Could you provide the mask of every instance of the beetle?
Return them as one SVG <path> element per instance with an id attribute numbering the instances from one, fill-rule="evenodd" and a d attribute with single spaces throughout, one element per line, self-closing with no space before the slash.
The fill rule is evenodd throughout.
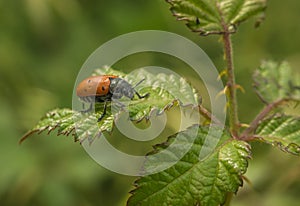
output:
<path id="1" fill-rule="evenodd" d="M 93 102 L 104 102 L 104 107 L 103 111 L 101 115 L 98 119 L 98 123 L 104 117 L 106 113 L 107 103 L 112 101 L 114 99 L 119 99 L 124 96 L 132 100 L 135 94 L 141 99 L 148 97 L 149 93 L 144 94 L 146 95 L 140 95 L 134 88 L 140 84 L 140 83 L 146 79 L 143 79 L 134 86 L 134 87 L 129 83 L 125 80 L 115 75 L 100 75 L 96 76 L 92 76 L 85 79 L 78 84 L 76 91 L 77 96 L 83 101 L 86 102 L 91 103 L 89 108 L 82 112 L 87 112 L 91 110 Z"/>

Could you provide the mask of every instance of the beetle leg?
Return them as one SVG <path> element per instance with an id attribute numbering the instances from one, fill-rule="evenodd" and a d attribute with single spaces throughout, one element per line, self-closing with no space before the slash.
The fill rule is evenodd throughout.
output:
<path id="1" fill-rule="evenodd" d="M 104 108 L 103 112 L 99 118 L 98 118 L 97 122 L 100 122 L 106 114 L 107 105 L 107 101 L 105 101 L 104 104 Z"/>
<path id="2" fill-rule="evenodd" d="M 135 92 L 139 99 L 145 98 L 149 96 L 150 94 L 151 93 L 147 93 L 144 95 L 140 95 L 136 90 Z"/>
<path id="3" fill-rule="evenodd" d="M 146 95 L 141 95 L 136 91 L 134 90 L 136 94 L 139 98 L 140 99 L 148 97 L 150 94 L 148 93 L 144 94 Z M 138 87 L 137 86 L 142 83 L 145 79 L 145 78 L 141 80 L 132 88 Z"/>
<path id="4" fill-rule="evenodd" d="M 135 88 L 142 83 L 145 79 L 145 78 L 141 80 L 132 88 Z"/>

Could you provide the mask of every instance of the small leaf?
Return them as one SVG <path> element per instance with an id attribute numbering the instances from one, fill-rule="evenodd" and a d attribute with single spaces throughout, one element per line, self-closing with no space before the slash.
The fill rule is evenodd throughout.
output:
<path id="1" fill-rule="evenodd" d="M 106 131 L 107 132 L 111 132 L 113 124 L 113 122 L 110 115 L 104 117 L 101 121 L 101 123 L 97 123 L 97 119 L 98 119 L 96 114 L 89 114 L 89 115 L 79 112 L 74 111 L 70 109 L 65 108 L 63 109 L 55 109 L 49 112 L 38 122 L 36 126 L 24 135 L 20 141 L 21 142 L 25 140 L 29 136 L 35 133 L 39 134 L 45 131 L 49 133 L 57 129 L 57 135 L 63 135 L 68 136 L 70 135 L 74 137 L 75 141 L 88 139 L 91 141 L 96 137 L 101 136 L 102 132 Z"/>
<path id="2" fill-rule="evenodd" d="M 258 69 L 254 74 L 254 85 L 257 92 L 260 97 L 264 102 L 269 103 L 274 102 L 281 99 L 288 98 L 294 99 L 296 100 L 300 100 L 300 90 L 299 79 L 297 79 L 297 75 L 293 73 L 288 63 L 284 62 L 280 64 L 272 61 L 264 61 Z"/>
<path id="3" fill-rule="evenodd" d="M 34 133 L 39 133 L 46 130 L 50 133 L 53 129 L 58 129 L 58 135 L 68 135 L 72 134 L 76 140 L 82 141 L 86 139 L 92 142 L 94 138 L 99 137 L 104 132 L 111 132 L 114 124 L 114 120 L 118 121 L 118 116 L 122 113 L 126 111 L 129 113 L 129 119 L 133 121 L 140 121 L 145 118 L 148 119 L 153 115 L 159 115 L 164 111 L 174 106 L 182 105 L 183 106 L 197 105 L 199 98 L 195 91 L 182 77 L 161 73 L 157 74 L 141 69 L 130 75 L 126 75 L 123 73 L 108 67 L 104 67 L 100 69 L 96 69 L 93 75 L 110 74 L 120 76 L 134 86 L 143 79 L 145 79 L 142 83 L 135 88 L 140 94 L 150 93 L 149 97 L 143 99 L 139 99 L 136 97 L 130 101 L 125 98 L 121 98 L 119 102 L 108 103 L 107 113 L 100 122 L 96 122 L 103 112 L 103 103 L 96 103 L 95 108 L 95 112 L 83 113 L 77 111 L 73 111 L 69 109 L 56 109 L 47 113 L 34 128 L 24 135 L 21 141 L 25 139 L 30 135 Z M 121 106 L 117 104 L 122 103 Z"/>
<path id="4" fill-rule="evenodd" d="M 198 32 L 202 35 L 215 34 L 220 34 L 226 32 L 235 32 L 237 26 L 242 22 L 252 17 L 257 16 L 259 22 L 262 20 L 266 6 L 266 0 L 167 0 L 167 2 L 171 4 L 171 11 L 179 20 L 183 20 L 187 21 L 187 25 L 193 32 Z"/>
<path id="5" fill-rule="evenodd" d="M 283 151 L 289 153 L 300 156 L 300 118 L 295 117 L 291 116 L 276 116 L 267 119 L 262 122 L 257 129 L 255 133 L 258 138 L 262 141 L 277 147 Z"/>
<path id="6" fill-rule="evenodd" d="M 214 132 L 208 137 L 208 127 L 200 127 L 196 125 L 184 131 L 170 137 L 168 141 L 161 145 L 157 146 L 152 154 L 157 153 L 167 148 L 174 140 L 179 138 L 178 145 L 173 146 L 173 149 L 167 153 L 171 157 L 162 159 L 172 159 L 173 156 L 176 156 L 184 150 L 185 146 L 192 143 L 190 150 L 176 164 L 162 172 L 142 177 L 135 182 L 136 189 L 131 192 L 132 194 L 128 201 L 129 206 L 138 205 L 142 206 L 159 205 L 178 205 L 183 206 L 188 205 L 215 206 L 224 203 L 227 192 L 236 192 L 242 184 L 242 180 L 241 175 L 245 174 L 248 164 L 248 160 L 250 157 L 250 147 L 248 143 L 232 139 L 227 133 L 223 134 L 218 144 L 213 153 L 203 160 L 199 161 L 199 155 L 206 138 L 217 138 L 216 134 L 223 131 L 213 127 Z M 145 169 L 157 166 L 165 163 L 161 160 L 149 155 L 145 165 Z M 195 141 L 192 134 L 197 134 Z"/>

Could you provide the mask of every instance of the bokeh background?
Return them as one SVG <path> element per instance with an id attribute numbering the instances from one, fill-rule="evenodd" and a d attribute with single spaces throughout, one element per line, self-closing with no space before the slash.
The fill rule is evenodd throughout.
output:
<path id="1" fill-rule="evenodd" d="M 103 205 L 107 206 L 124 205 L 131 189 L 134 178 L 113 173 L 101 167 L 89 157 L 78 143 L 74 143 L 71 137 L 51 135 L 35 135 L 19 146 L 18 141 L 23 134 L 34 125 L 45 112 L 57 107 L 71 107 L 72 91 L 77 74 L 87 57 L 103 43 L 119 35 L 132 31 L 154 29 L 169 31 L 185 36 L 200 45 L 210 57 L 220 71 L 224 69 L 222 47 L 219 43 L 219 36 L 201 37 L 187 29 L 182 22 L 177 22 L 168 10 L 169 5 L 162 0 L 116 0 L 112 1 L 96 0 L 85 1 L 81 0 L 0 0 L 0 171 L 0 205 L 43 205 L 47 206 L 66 205 Z M 238 93 L 240 118 L 244 122 L 249 122 L 262 107 L 251 87 L 251 74 L 263 59 L 287 60 L 298 74 L 300 65 L 300 24 L 300 1 L 290 0 L 273 0 L 269 2 L 266 19 L 258 29 L 253 28 L 253 21 L 242 24 L 233 39 L 238 83 L 244 87 L 246 94 Z M 300 159 L 264 145 L 253 144 L 253 157 L 246 175 L 252 183 L 244 183 L 244 187 L 240 190 L 232 205 L 237 206 L 241 205 L 276 206 L 286 205 L 295 206 L 300 203 Z M 142 58 L 132 58 L 131 65 L 140 65 L 135 62 L 143 62 Z M 192 78 L 186 72 L 186 79 Z M 181 70 L 175 66 L 174 71 Z"/>

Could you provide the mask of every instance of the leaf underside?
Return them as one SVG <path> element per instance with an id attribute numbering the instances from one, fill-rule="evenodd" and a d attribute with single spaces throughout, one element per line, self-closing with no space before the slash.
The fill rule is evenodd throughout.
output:
<path id="1" fill-rule="evenodd" d="M 130 121 L 140 121 L 145 118 L 148 119 L 154 115 L 160 115 L 166 110 L 174 106 L 180 106 L 192 107 L 197 105 L 199 97 L 195 91 L 183 78 L 173 75 L 168 75 L 163 73 L 153 74 L 151 72 L 141 69 L 131 75 L 126 75 L 121 72 L 108 67 L 104 67 L 100 69 L 96 69 L 93 75 L 99 75 L 108 74 L 117 75 L 125 79 L 133 86 L 143 79 L 146 79 L 134 89 L 141 94 L 150 93 L 149 97 L 143 99 L 139 99 L 136 97 L 130 101 L 125 98 L 120 99 L 120 102 L 113 103 L 109 103 L 106 114 L 100 122 L 96 122 L 103 112 L 104 105 L 101 103 L 95 103 L 94 112 L 84 113 L 65 108 L 63 109 L 55 109 L 49 112 L 39 121 L 35 127 L 28 132 L 22 137 L 21 142 L 34 133 L 40 133 L 44 131 L 48 131 L 48 135 L 53 130 L 57 129 L 59 135 L 70 135 L 74 136 L 75 140 L 81 142 L 87 138 L 91 143 L 95 138 L 100 137 L 103 132 L 111 132 L 114 125 L 114 121 L 117 121 L 119 116 L 125 112 L 128 112 Z"/>
<path id="2" fill-rule="evenodd" d="M 297 78 L 297 74 L 293 73 L 288 63 L 284 62 L 282 63 L 278 63 L 271 61 L 264 61 L 261 65 L 255 72 L 253 77 L 254 81 L 254 86 L 261 100 L 268 104 L 269 103 L 277 101 L 281 99 L 292 99 L 300 102 L 300 83 L 299 75 Z"/>
<path id="3" fill-rule="evenodd" d="M 264 16 L 264 11 L 266 8 L 266 4 L 267 0 L 165 0 L 171 4 L 171 10 L 174 16 L 176 16 L 178 20 L 183 20 L 187 22 L 186 26 L 187 25 L 192 31 L 200 33 L 202 35 L 217 34 L 221 34 L 225 32 L 234 32 L 239 24 L 244 21 L 252 17 L 257 17 L 257 23 L 261 22 Z"/>
<path id="4" fill-rule="evenodd" d="M 300 156 L 300 118 L 292 116 L 276 116 L 267 119 L 260 123 L 260 126 L 256 129 L 255 135 L 262 141 L 277 147 L 283 151 L 292 154 Z"/>
<path id="5" fill-rule="evenodd" d="M 175 155 L 182 152 L 182 148 L 187 144 L 194 140 L 191 136 L 196 131 L 196 138 L 189 151 L 176 164 L 162 172 L 142 177 L 135 183 L 136 188 L 131 192 L 132 194 L 128 201 L 129 206 L 141 205 L 140 206 L 164 205 L 162 206 L 177 205 L 183 206 L 188 205 L 215 206 L 224 203 L 226 194 L 230 192 L 235 193 L 242 184 L 242 180 L 241 176 L 246 172 L 247 167 L 250 156 L 250 146 L 245 142 L 232 139 L 228 134 L 223 133 L 219 141 L 218 145 L 208 157 L 203 160 L 199 161 L 199 155 L 206 138 L 217 138 L 215 135 L 207 136 L 208 132 L 208 127 L 201 127 L 194 125 L 186 130 L 170 137 L 167 143 L 155 147 L 155 152 L 150 155 L 145 164 L 144 168 L 165 164 L 156 158 L 151 158 L 153 154 L 157 153 L 167 148 L 174 140 L 179 138 L 180 142 L 173 148 L 177 148 L 169 152 L 170 158 Z M 217 128 L 212 128 L 216 131 L 220 130 Z"/>

